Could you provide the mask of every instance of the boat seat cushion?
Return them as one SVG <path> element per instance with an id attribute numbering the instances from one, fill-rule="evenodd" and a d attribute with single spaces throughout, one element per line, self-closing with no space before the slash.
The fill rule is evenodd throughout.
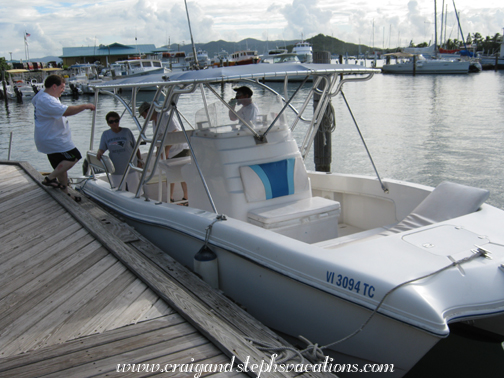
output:
<path id="1" fill-rule="evenodd" d="M 98 160 L 97 155 L 97 153 L 93 151 L 88 151 L 87 154 L 87 159 L 90 167 L 91 167 L 95 170 L 106 172 L 110 174 L 112 174 L 115 172 L 115 168 L 113 163 L 111 159 L 106 155 L 102 155 L 101 160 Z"/>
<path id="2" fill-rule="evenodd" d="M 431 224 L 444 221 L 465 215 L 477 211 L 480 207 L 489 197 L 489 191 L 486 190 L 449 182 L 443 182 L 434 189 L 409 215 L 396 225 L 381 235 L 402 232 Z"/>
<path id="3" fill-rule="evenodd" d="M 248 202 L 254 202 L 263 201 L 278 197 L 291 195 L 295 193 L 299 193 L 310 190 L 310 186 L 308 176 L 301 158 L 297 157 L 279 161 L 240 167 L 240 174 L 246 198 Z"/>
<path id="4" fill-rule="evenodd" d="M 265 228 L 277 227 L 283 222 L 287 222 L 315 216 L 319 216 L 323 214 L 327 217 L 327 215 L 331 215 L 340 216 L 340 203 L 336 201 L 331 200 L 321 197 L 311 197 L 304 199 L 276 205 L 255 209 L 248 212 L 248 219 L 251 223 L 260 225 Z"/>

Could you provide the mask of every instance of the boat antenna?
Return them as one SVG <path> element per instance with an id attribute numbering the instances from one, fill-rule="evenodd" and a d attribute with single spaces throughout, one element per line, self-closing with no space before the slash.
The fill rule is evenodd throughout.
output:
<path id="1" fill-rule="evenodd" d="M 198 62 L 196 50 L 193 38 L 190 21 L 187 4 L 187 2 L 188 1 L 184 0 L 186 11 L 189 28 L 191 40 L 192 47 L 194 60 L 194 66 L 196 70 L 199 70 L 199 62 Z"/>

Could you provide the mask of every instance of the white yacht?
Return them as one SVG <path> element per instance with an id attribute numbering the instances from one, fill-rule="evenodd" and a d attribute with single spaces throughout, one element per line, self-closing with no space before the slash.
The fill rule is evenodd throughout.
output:
<path id="1" fill-rule="evenodd" d="M 305 41 L 301 41 L 301 42 L 296 43 L 291 52 L 297 54 L 300 61 L 304 63 L 312 63 L 313 61 L 313 53 L 311 44 Z"/>
<path id="2" fill-rule="evenodd" d="M 136 150 L 145 142 L 150 149 L 144 153 L 145 169 L 130 164 L 127 171 L 136 170 L 140 176 L 140 186 L 131 192 L 124 191 L 124 178 L 118 187 L 112 187 L 106 176 L 115 169 L 108 159 L 96 160 L 93 122 L 91 126 L 91 148 L 87 155 L 92 171 L 77 189 L 118 214 L 160 248 L 241 305 L 252 315 L 274 330 L 293 337 L 304 336 L 341 364 L 382 363 L 392 365 L 391 377 L 401 377 L 441 339 L 449 335 L 451 323 L 470 321 L 475 326 L 504 336 L 504 211 L 484 203 L 490 194 L 486 190 L 444 181 L 434 188 L 408 182 L 349 174 L 307 171 L 304 163 L 331 99 L 341 95 L 342 86 L 362 85 L 380 70 L 355 65 L 299 64 L 259 64 L 173 73 L 170 77 L 156 75 L 116 80 L 96 86 L 96 90 L 117 97 L 138 128 Z M 178 119 L 184 131 L 161 134 L 158 141 L 149 137 L 150 124 L 139 117 L 136 111 L 138 89 L 151 86 L 158 88 L 152 97 L 153 109 Z M 250 85 L 260 110 L 257 119 L 230 122 L 228 98 L 234 95 L 233 88 Z M 298 89 L 283 96 L 261 82 L 266 79 L 291 75 L 311 76 L 314 83 L 301 82 Z M 161 160 L 156 142 L 171 144 L 189 143 L 190 157 Z M 190 198 L 170 204 L 170 183 L 187 182 Z M 116 89 L 132 89 L 131 101 L 122 101 Z M 100 111 L 100 96 L 95 96 L 97 115 Z M 297 143 L 294 134 L 302 131 L 304 135 Z"/>
<path id="3" fill-rule="evenodd" d="M 427 59 L 421 54 L 399 53 L 384 54 L 390 56 L 395 56 L 396 58 L 395 62 L 383 64 L 382 73 L 407 74 L 466 74 L 470 72 L 471 61 L 462 60 L 440 59 Z"/>
<path id="4" fill-rule="evenodd" d="M 211 65 L 211 61 L 210 60 L 207 52 L 201 49 L 198 49 L 196 53 L 197 59 L 198 64 L 200 69 L 205 68 Z M 194 55 L 193 53 L 189 53 L 186 57 L 185 59 L 186 63 L 186 69 L 191 69 L 195 64 Z"/>
<path id="5" fill-rule="evenodd" d="M 118 76 L 126 77 L 148 75 L 162 73 L 169 73 L 169 70 L 163 66 L 161 60 L 155 59 L 129 59 L 127 60 L 117 61 L 114 63 L 110 64 L 110 75 L 113 77 L 120 77 Z"/>

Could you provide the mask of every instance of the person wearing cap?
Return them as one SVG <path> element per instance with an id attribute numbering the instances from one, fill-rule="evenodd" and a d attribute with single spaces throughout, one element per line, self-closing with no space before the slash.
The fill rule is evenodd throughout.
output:
<path id="1" fill-rule="evenodd" d="M 229 117 L 231 121 L 235 121 L 239 119 L 237 115 L 245 121 L 251 126 L 253 126 L 253 124 L 259 115 L 259 110 L 256 104 L 252 100 L 253 91 L 247 86 L 243 86 L 238 88 L 233 88 L 236 93 L 235 99 L 230 100 L 229 104 L 234 111 L 237 104 L 243 106 L 235 113 L 230 110 L 229 113 Z M 239 124 L 243 126 L 243 122 L 240 119 Z"/>
<path id="2" fill-rule="evenodd" d="M 152 123 L 154 131 L 159 117 L 159 127 L 157 135 L 155 136 L 155 140 L 159 140 L 163 137 L 166 127 L 168 127 L 168 133 L 171 132 L 182 131 L 182 128 L 174 115 L 168 125 L 170 114 L 169 110 L 159 115 L 159 113 L 153 110 L 150 120 Z M 162 155 L 167 159 L 177 158 L 190 156 L 189 146 L 185 143 L 179 143 L 181 144 L 168 145 L 164 144 L 163 147 L 164 147 Z M 151 105 L 147 102 L 143 102 L 138 109 L 139 115 L 146 119 Z M 187 184 L 183 181 L 181 184 L 183 191 L 183 201 L 187 201 L 188 197 Z M 170 201 L 174 203 L 173 195 L 174 183 L 170 183 L 170 190 L 171 196 Z M 160 144 L 155 145 L 159 148 Z"/>

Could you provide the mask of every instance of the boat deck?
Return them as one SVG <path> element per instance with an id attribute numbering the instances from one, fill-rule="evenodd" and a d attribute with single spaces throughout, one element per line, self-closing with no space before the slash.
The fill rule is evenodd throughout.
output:
<path id="1" fill-rule="evenodd" d="M 0 161 L 0 330 L 0 377 L 70 377 L 111 376 L 121 364 L 177 364 L 228 364 L 236 357 L 234 366 L 247 359 L 252 363 L 268 362 L 269 358 L 247 341 L 247 337 L 278 346 L 289 344 L 151 244 L 129 227 L 86 198 L 77 204 L 61 191 L 41 186 L 42 176 L 28 164 Z M 265 373 L 260 377 L 335 377 L 328 373 Z M 203 373 L 202 376 L 223 377 L 245 377 L 244 373 L 235 371 L 222 373 Z M 187 377 L 195 374 L 179 372 L 168 374 L 173 377 Z M 163 374 L 159 370 L 149 374 L 134 373 L 137 376 Z"/>

